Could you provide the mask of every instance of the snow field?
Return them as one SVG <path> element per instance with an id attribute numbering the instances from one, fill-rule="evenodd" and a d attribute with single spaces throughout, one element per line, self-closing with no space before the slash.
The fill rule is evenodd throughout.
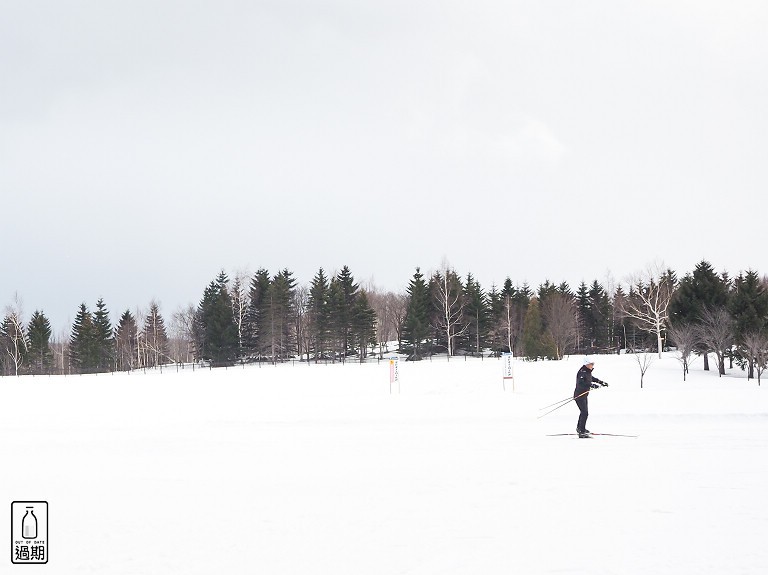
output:
<path id="1" fill-rule="evenodd" d="M 768 413 L 765 388 L 735 369 L 722 379 L 695 366 L 684 384 L 678 362 L 669 355 L 651 365 L 642 390 L 634 356 L 598 357 L 595 373 L 611 385 L 590 394 L 590 430 L 640 435 L 636 437 L 550 437 L 546 434 L 573 432 L 578 412 L 572 403 L 538 420 L 539 408 L 570 396 L 580 360 L 576 357 L 557 362 L 515 362 L 515 389 L 502 390 L 502 361 L 455 358 L 400 364 L 401 393 L 389 395 L 389 364 L 275 366 L 68 377 L 0 379 L 0 455 L 7 464 L 1 490 L 7 500 L 46 500 L 50 510 L 50 573 L 330 573 L 336 574 L 551 573 L 617 574 L 678 573 L 759 573 L 768 568 L 768 554 L 763 543 L 768 527 Z"/>

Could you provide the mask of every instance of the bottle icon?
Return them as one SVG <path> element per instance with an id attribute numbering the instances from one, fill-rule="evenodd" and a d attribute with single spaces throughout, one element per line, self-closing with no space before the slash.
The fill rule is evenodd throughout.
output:
<path id="1" fill-rule="evenodd" d="M 34 513 L 34 507 L 26 507 L 27 511 L 22 520 L 22 530 L 23 538 L 28 539 L 35 539 L 37 536 L 37 519 Z"/>

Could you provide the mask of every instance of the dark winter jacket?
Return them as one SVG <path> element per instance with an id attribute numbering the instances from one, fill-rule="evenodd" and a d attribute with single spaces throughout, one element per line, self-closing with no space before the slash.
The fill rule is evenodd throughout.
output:
<path id="1" fill-rule="evenodd" d="M 576 380 L 576 385 L 574 393 L 574 397 L 587 391 L 589 391 L 593 383 L 598 384 L 603 384 L 603 381 L 592 375 L 592 370 L 584 364 L 577 373 Z"/>

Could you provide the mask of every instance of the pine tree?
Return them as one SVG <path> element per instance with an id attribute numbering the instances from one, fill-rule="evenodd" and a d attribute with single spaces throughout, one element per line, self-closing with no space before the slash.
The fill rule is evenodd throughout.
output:
<path id="1" fill-rule="evenodd" d="M 330 336 L 331 320 L 329 313 L 329 306 L 330 286 L 324 271 L 321 267 L 311 282 L 308 301 L 309 331 L 313 349 L 307 352 L 314 351 L 315 362 L 322 358 L 328 350 L 328 344 Z"/>
<path id="2" fill-rule="evenodd" d="M 734 329 L 738 348 L 739 364 L 748 366 L 748 378 L 754 378 L 755 356 L 748 348 L 747 341 L 755 337 L 768 335 L 768 292 L 755 271 L 750 270 L 745 274 L 740 274 L 734 281 L 728 307 L 734 321 Z"/>
<path id="3" fill-rule="evenodd" d="M 328 330 L 329 335 L 328 339 L 329 347 L 334 359 L 338 358 L 343 359 L 345 354 L 344 345 L 346 330 L 345 322 L 350 315 L 344 311 L 344 296 L 342 287 L 337 278 L 336 276 L 330 279 L 327 302 Z"/>
<path id="4" fill-rule="evenodd" d="M 735 328 L 737 340 L 741 340 L 745 334 L 763 332 L 768 326 L 768 292 L 755 271 L 750 270 L 745 274 L 741 274 L 733 281 L 733 288 L 729 301 L 728 308 L 735 321 Z"/>
<path id="5" fill-rule="evenodd" d="M 96 328 L 93 322 L 93 318 L 85 303 L 82 303 L 79 308 L 74 321 L 71 334 L 69 346 L 69 354 L 70 364 L 75 371 L 81 373 L 88 373 L 94 371 L 98 364 L 98 356 L 95 352 L 96 332 Z"/>
<path id="6" fill-rule="evenodd" d="M 359 357 L 361 362 L 367 357 L 367 352 L 368 346 L 376 345 L 376 314 L 369 304 L 369 300 L 365 291 L 361 291 L 355 299 L 355 303 L 352 312 L 352 319 L 350 329 L 350 339 L 353 343 L 353 347 L 357 345 Z"/>
<path id="7" fill-rule="evenodd" d="M 335 324 L 337 332 L 337 336 L 340 340 L 340 346 L 341 352 L 345 357 L 351 348 L 350 337 L 353 320 L 353 311 L 360 287 L 356 284 L 349 268 L 345 265 L 335 278 L 338 285 L 339 295 L 337 299 L 337 303 L 334 307 Z"/>
<path id="8" fill-rule="evenodd" d="M 588 351 L 591 345 L 593 339 L 594 327 L 592 323 L 591 303 L 589 295 L 589 289 L 583 280 L 580 284 L 576 294 L 576 306 L 579 323 L 579 329 L 577 342 L 576 346 L 578 351 Z"/>
<path id="9" fill-rule="evenodd" d="M 670 321 L 674 323 L 685 322 L 699 323 L 705 308 L 714 309 L 723 307 L 727 304 L 728 296 L 728 289 L 727 282 L 716 273 L 711 265 L 706 261 L 701 261 L 695 268 L 692 274 L 686 274 L 680 282 L 670 303 Z"/>
<path id="10" fill-rule="evenodd" d="M 109 317 L 109 313 L 103 300 L 100 298 L 97 302 L 96 310 L 93 314 L 94 335 L 93 346 L 93 351 L 96 371 L 110 371 L 114 369 L 114 351 L 115 347 L 114 340 L 114 335 Z"/>
<path id="11" fill-rule="evenodd" d="M 407 289 L 408 301 L 403 326 L 401 348 L 410 354 L 410 359 L 422 359 L 422 354 L 424 350 L 424 341 L 428 337 L 430 329 L 430 309 L 431 303 L 427 285 L 418 267 Z"/>
<path id="12" fill-rule="evenodd" d="M 629 319 L 623 314 L 622 310 L 625 304 L 625 301 L 628 296 L 624 291 L 621 285 L 618 285 L 610 301 L 611 324 L 610 328 L 612 336 L 612 342 L 616 341 L 616 351 L 620 354 L 620 350 L 628 348 L 627 334 L 627 330 L 630 325 Z"/>
<path id="13" fill-rule="evenodd" d="M 591 285 L 589 290 L 590 312 L 590 324 L 592 328 L 591 336 L 594 338 L 594 347 L 605 350 L 611 347 L 611 335 L 610 320 L 611 316 L 610 301 L 608 296 L 603 286 L 596 279 Z"/>
<path id="14" fill-rule="evenodd" d="M 489 303 L 485 293 L 477 280 L 469 272 L 464 289 L 465 307 L 464 311 L 466 323 L 468 327 L 466 336 L 463 340 L 463 347 L 469 352 L 480 355 L 487 344 L 488 330 L 490 315 Z"/>
<path id="15" fill-rule="evenodd" d="M 121 371 L 128 371 L 137 367 L 138 349 L 138 329 L 136 320 L 128 309 L 121 316 L 116 329 L 115 341 L 116 345 L 116 368 Z"/>
<path id="16" fill-rule="evenodd" d="M 526 282 L 521 288 L 514 286 L 508 277 L 505 281 L 501 294 L 503 307 L 501 329 L 506 347 L 509 351 L 517 356 L 523 355 L 522 337 L 525 317 L 532 297 L 532 291 Z"/>
<path id="17" fill-rule="evenodd" d="M 540 309 L 540 300 L 534 297 L 529 303 L 524 322 L 522 338 L 524 354 L 530 359 L 537 360 L 541 358 L 554 358 L 556 354 L 554 343 L 546 336 Z"/>
<path id="18" fill-rule="evenodd" d="M 702 260 L 695 268 L 692 274 L 687 274 L 679 283 L 670 303 L 669 309 L 670 323 L 677 325 L 681 324 L 700 325 L 707 310 L 711 311 L 726 307 L 728 299 L 728 280 L 718 276 L 709 262 Z M 712 351 L 701 345 L 697 347 L 697 352 L 704 355 L 704 370 L 709 370 L 708 352 Z"/>
<path id="19" fill-rule="evenodd" d="M 51 325 L 47 317 L 40 311 L 36 310 L 33 314 L 27 327 L 28 351 L 27 358 L 32 374 L 39 374 L 49 373 L 53 363 L 53 355 L 50 345 L 50 340 L 52 333 Z"/>
<path id="20" fill-rule="evenodd" d="M 156 367 L 164 363 L 168 355 L 168 337 L 164 321 L 159 309 L 159 305 L 153 301 L 150 305 L 150 309 L 145 320 L 143 332 L 144 354 L 144 365 L 148 367 Z"/>
<path id="21" fill-rule="evenodd" d="M 270 288 L 270 275 L 267 269 L 260 268 L 251 280 L 249 295 L 249 305 L 245 320 L 244 333 L 244 340 L 245 352 L 247 356 L 258 357 L 269 354 L 269 340 L 268 333 L 264 326 L 268 304 L 267 296 Z"/>
<path id="22" fill-rule="evenodd" d="M 211 282 L 205 291 L 196 314 L 195 329 L 196 351 L 198 358 L 211 362 L 211 366 L 220 366 L 229 364 L 233 362 L 237 353 L 237 329 L 232 311 L 231 301 L 227 287 L 229 280 L 223 269 L 215 281 Z"/>
<path id="23" fill-rule="evenodd" d="M 503 323 L 504 303 L 501 292 L 498 291 L 495 285 L 492 286 L 487 298 L 488 314 L 488 344 L 495 355 L 500 355 L 504 350 Z"/>
<path id="24" fill-rule="evenodd" d="M 273 277 L 269 285 L 263 307 L 262 340 L 268 344 L 269 354 L 274 361 L 288 359 L 296 349 L 296 341 L 294 315 L 294 294 L 296 283 L 292 274 L 287 268 Z"/>

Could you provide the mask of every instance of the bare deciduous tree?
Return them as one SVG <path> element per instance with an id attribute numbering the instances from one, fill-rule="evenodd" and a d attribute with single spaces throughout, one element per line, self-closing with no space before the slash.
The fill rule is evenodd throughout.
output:
<path id="1" fill-rule="evenodd" d="M 194 304 L 189 304 L 185 307 L 182 307 L 172 314 L 171 318 L 169 338 L 169 348 L 170 354 L 174 361 L 178 363 L 188 363 L 194 360 L 194 326 L 196 310 Z"/>
<path id="2" fill-rule="evenodd" d="M 726 309 L 722 308 L 706 308 L 702 311 L 701 318 L 701 322 L 699 326 L 699 337 L 706 347 L 712 350 L 717 356 L 719 376 L 725 375 L 725 356 L 735 342 L 734 325 L 733 319 Z"/>
<path id="3" fill-rule="evenodd" d="M 547 295 L 542 304 L 542 316 L 546 327 L 545 331 L 555 345 L 556 356 L 558 360 L 575 344 L 578 333 L 578 321 L 573 298 L 560 292 L 556 292 Z"/>
<path id="4" fill-rule="evenodd" d="M 753 371 L 757 373 L 758 386 L 761 382 L 761 374 L 765 371 L 768 361 L 768 335 L 763 332 L 751 332 L 744 335 L 742 345 L 744 354 L 750 363 L 750 369 L 747 377 L 751 377 Z"/>
<path id="5" fill-rule="evenodd" d="M 660 359 L 663 348 L 663 334 L 669 318 L 669 306 L 675 287 L 670 275 L 662 272 L 663 267 L 659 266 L 655 268 L 650 268 L 643 274 L 632 279 L 630 285 L 630 292 L 627 297 L 620 300 L 622 313 L 633 320 L 639 329 L 655 335 L 657 341 L 658 353 Z"/>
<path id="6" fill-rule="evenodd" d="M 407 307 L 407 295 L 391 292 L 380 292 L 372 285 L 366 288 L 369 304 L 376 314 L 377 320 L 377 339 L 381 358 L 389 349 L 389 342 L 395 341 L 399 344 L 402 325 Z"/>
<path id="7" fill-rule="evenodd" d="M 0 329 L 0 335 L 2 338 L 2 345 L 4 353 L 14 374 L 18 376 L 23 363 L 27 349 L 27 341 L 23 319 L 22 303 L 18 294 L 14 295 L 14 305 L 6 307 L 4 320 Z"/>
<path id="8" fill-rule="evenodd" d="M 689 372 L 690 360 L 691 356 L 695 351 L 699 336 L 697 327 L 688 323 L 681 323 L 677 324 L 668 324 L 668 333 L 677 346 L 678 356 L 677 360 L 681 363 L 683 370 L 683 380 L 686 381 L 686 377 Z"/>
<path id="9" fill-rule="evenodd" d="M 654 360 L 653 355 L 646 352 L 635 352 L 634 355 L 640 370 L 641 377 L 640 378 L 640 386 L 642 390 L 644 383 L 644 377 L 647 371 L 650 367 Z"/>

